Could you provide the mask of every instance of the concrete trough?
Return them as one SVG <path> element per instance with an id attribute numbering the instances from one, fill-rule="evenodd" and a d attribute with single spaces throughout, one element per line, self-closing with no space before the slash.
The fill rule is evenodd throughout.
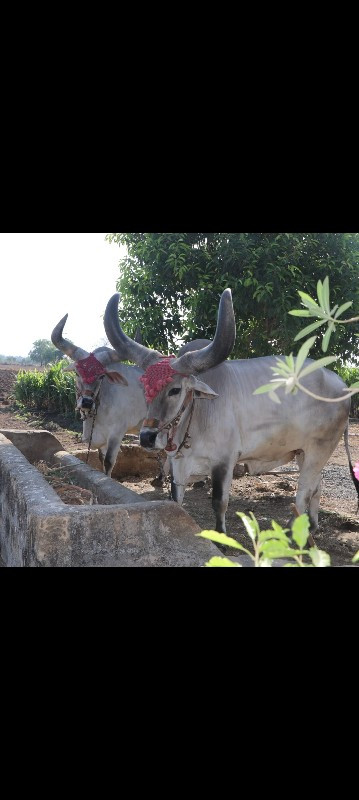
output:
<path id="1" fill-rule="evenodd" d="M 143 502 L 140 496 L 63 450 L 57 438 L 47 431 L 1 430 L 0 435 L 0 526 L 1 558 L 6 567 L 201 567 L 213 556 L 222 554 L 213 543 L 195 537 L 200 528 L 183 509 L 171 501 Z M 94 506 L 71 506 L 65 504 L 33 464 L 42 459 L 53 466 L 68 467 L 77 485 L 92 491 L 98 501 Z"/>
<path id="2" fill-rule="evenodd" d="M 156 453 L 148 452 L 134 442 L 130 444 L 122 443 L 120 451 L 112 471 L 112 478 L 117 479 L 121 479 L 129 475 L 145 477 L 146 478 L 159 476 L 160 468 L 159 458 Z M 74 455 L 80 460 L 84 462 L 88 461 L 89 466 L 102 472 L 102 467 L 97 450 L 91 450 L 86 449 L 75 451 Z"/>

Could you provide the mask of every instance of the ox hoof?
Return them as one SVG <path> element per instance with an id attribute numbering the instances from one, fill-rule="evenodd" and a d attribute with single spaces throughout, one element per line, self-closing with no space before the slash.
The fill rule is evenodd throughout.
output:
<path id="1" fill-rule="evenodd" d="M 158 487 L 163 488 L 164 484 L 164 482 L 162 478 L 158 477 L 156 478 L 155 478 L 149 483 L 154 487 Z"/>

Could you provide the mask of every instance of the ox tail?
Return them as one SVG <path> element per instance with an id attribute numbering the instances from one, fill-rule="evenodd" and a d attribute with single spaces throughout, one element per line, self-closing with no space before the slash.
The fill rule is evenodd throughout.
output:
<path id="1" fill-rule="evenodd" d="M 349 467 L 352 479 L 357 492 L 358 498 L 358 511 L 359 509 L 359 481 L 356 477 L 354 471 L 351 460 L 351 456 L 349 446 L 349 420 L 344 433 L 344 442 L 347 455 L 349 464 Z"/>

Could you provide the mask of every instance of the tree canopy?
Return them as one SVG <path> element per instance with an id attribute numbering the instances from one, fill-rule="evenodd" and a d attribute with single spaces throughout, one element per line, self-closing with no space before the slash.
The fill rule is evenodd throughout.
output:
<path id="1" fill-rule="evenodd" d="M 44 339 L 34 341 L 31 351 L 29 352 L 29 356 L 34 363 L 38 363 L 42 366 L 43 364 L 52 363 L 63 359 L 62 353 L 53 345 L 51 341 Z"/>
<path id="2" fill-rule="evenodd" d="M 246 357 L 293 352 L 293 340 L 303 324 L 301 320 L 288 314 L 291 309 L 300 308 L 299 289 L 315 297 L 317 281 L 329 275 L 331 301 L 336 305 L 352 299 L 351 315 L 359 311 L 359 233 L 119 233 L 107 235 L 108 241 L 127 246 L 127 255 L 120 260 L 120 276 L 117 287 L 121 295 L 121 318 L 127 334 L 134 336 L 137 326 L 141 328 L 144 343 L 165 352 L 176 350 L 179 340 L 186 341 L 195 338 L 212 338 L 215 332 L 219 298 L 225 288 L 231 287 L 237 326 L 237 339 L 233 356 Z M 339 328 L 331 350 L 345 360 L 356 358 L 357 340 L 355 334 L 359 328 L 354 324 Z"/>

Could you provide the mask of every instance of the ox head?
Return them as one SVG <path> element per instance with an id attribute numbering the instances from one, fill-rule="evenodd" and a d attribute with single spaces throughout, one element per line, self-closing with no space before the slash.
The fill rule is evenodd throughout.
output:
<path id="1" fill-rule="evenodd" d="M 94 353 L 90 353 L 75 345 L 63 337 L 63 332 L 68 316 L 67 314 L 55 327 L 51 335 L 52 342 L 60 351 L 72 358 L 73 362 L 66 366 L 64 371 L 76 371 L 76 409 L 80 411 L 81 418 L 85 422 L 89 417 L 93 416 L 101 384 L 102 379 L 106 378 L 112 382 L 127 386 L 129 382 L 117 371 L 108 371 L 106 367 L 120 361 L 118 354 L 109 348 L 103 347 L 97 348 Z"/>
<path id="2" fill-rule="evenodd" d="M 141 445 L 148 449 L 166 449 L 169 454 L 175 455 L 180 443 L 176 437 L 176 432 L 187 409 L 191 409 L 194 399 L 212 399 L 218 396 L 208 385 L 200 380 L 197 376 L 222 363 L 230 354 L 235 343 L 236 329 L 233 308 L 231 290 L 227 288 L 222 295 L 220 301 L 216 334 L 213 341 L 198 340 L 198 348 L 193 350 L 194 342 L 182 349 L 178 357 L 170 357 L 135 342 L 124 333 L 119 323 L 118 312 L 119 295 L 115 294 L 108 303 L 104 319 L 105 328 L 108 339 L 123 360 L 132 360 L 145 371 L 140 380 L 143 384 L 148 407 L 147 419 L 143 423 L 140 436 Z"/>

